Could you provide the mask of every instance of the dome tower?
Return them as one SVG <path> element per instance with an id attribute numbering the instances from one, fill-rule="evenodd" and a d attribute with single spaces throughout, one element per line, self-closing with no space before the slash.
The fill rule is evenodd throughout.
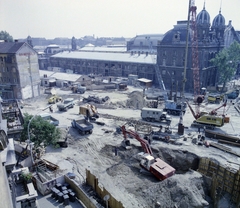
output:
<path id="1" fill-rule="evenodd" d="M 202 11 L 198 14 L 196 19 L 198 31 L 198 37 L 200 41 L 202 41 L 208 39 L 209 35 L 210 23 L 210 16 L 208 12 L 207 12 L 205 8 L 205 4 L 204 2 L 204 6 Z"/>
<path id="2" fill-rule="evenodd" d="M 223 39 L 224 35 L 224 31 L 226 27 L 225 23 L 225 19 L 223 15 L 221 13 L 221 8 L 219 12 L 219 13 L 213 20 L 211 29 L 217 39 Z"/>

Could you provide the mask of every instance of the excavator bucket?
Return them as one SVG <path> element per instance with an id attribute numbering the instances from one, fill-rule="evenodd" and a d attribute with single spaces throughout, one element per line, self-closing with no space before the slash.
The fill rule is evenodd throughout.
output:
<path id="1" fill-rule="evenodd" d="M 127 148 L 127 150 L 132 148 L 130 142 L 130 140 L 126 139 L 124 139 L 121 144 L 126 150 Z"/>

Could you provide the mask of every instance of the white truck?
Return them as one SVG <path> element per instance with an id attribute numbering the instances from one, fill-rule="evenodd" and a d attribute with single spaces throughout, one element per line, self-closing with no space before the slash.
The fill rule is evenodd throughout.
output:
<path id="1" fill-rule="evenodd" d="M 57 107 L 60 112 L 61 111 L 66 111 L 70 108 L 73 108 L 75 104 L 74 99 L 75 98 L 68 98 L 66 99 L 62 102 L 63 103 L 57 104 Z"/>
<path id="2" fill-rule="evenodd" d="M 141 113 L 141 118 L 146 121 L 153 122 L 164 122 L 164 121 L 168 123 L 169 124 L 170 124 L 172 119 L 171 116 L 168 115 L 167 112 L 163 111 L 162 109 L 150 108 L 142 108 Z"/>

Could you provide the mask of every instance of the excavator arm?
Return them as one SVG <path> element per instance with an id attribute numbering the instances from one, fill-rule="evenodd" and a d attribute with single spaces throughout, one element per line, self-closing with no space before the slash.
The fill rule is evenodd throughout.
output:
<path id="1" fill-rule="evenodd" d="M 125 140 L 127 140 L 127 135 L 129 135 L 139 141 L 141 145 L 144 150 L 144 152 L 149 154 L 151 155 L 153 154 L 150 146 L 148 142 L 149 141 L 147 141 L 143 139 L 135 132 L 131 130 L 127 130 L 125 126 L 122 126 L 122 132 Z"/>

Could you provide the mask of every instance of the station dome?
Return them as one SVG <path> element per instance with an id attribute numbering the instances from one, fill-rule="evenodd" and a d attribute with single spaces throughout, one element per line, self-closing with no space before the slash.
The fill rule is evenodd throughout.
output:
<path id="1" fill-rule="evenodd" d="M 214 18 L 212 23 L 212 27 L 216 28 L 217 27 L 225 27 L 225 19 L 223 15 L 221 14 L 221 10 L 220 10 L 218 15 Z"/>
<path id="2" fill-rule="evenodd" d="M 209 25 L 210 27 L 210 17 L 209 13 L 205 10 L 205 4 L 203 8 L 203 9 L 197 16 L 196 21 L 198 25 Z"/>

